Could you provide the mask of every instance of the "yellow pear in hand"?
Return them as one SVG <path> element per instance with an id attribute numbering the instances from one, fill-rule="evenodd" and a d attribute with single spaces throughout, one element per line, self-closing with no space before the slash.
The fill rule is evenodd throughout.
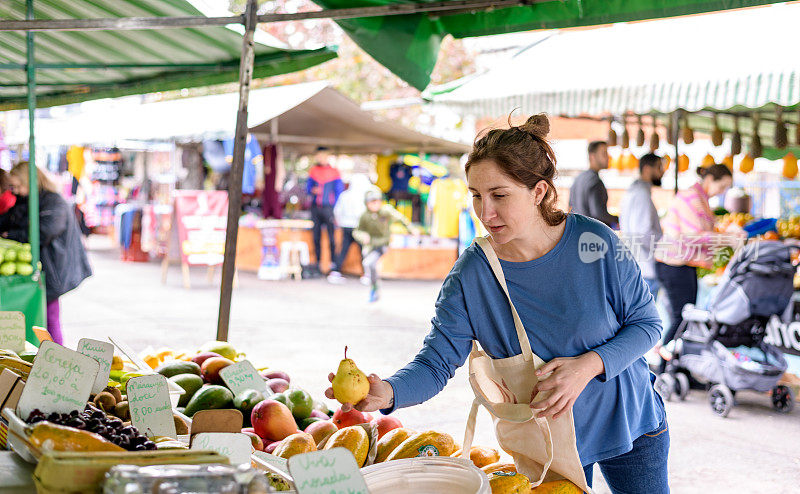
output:
<path id="1" fill-rule="evenodd" d="M 366 374 L 359 370 L 353 360 L 346 357 L 347 347 L 345 347 L 345 357 L 340 363 L 336 374 L 332 382 L 332 387 L 335 399 L 341 403 L 354 405 L 358 403 L 368 395 L 370 388 L 370 384 Z"/>

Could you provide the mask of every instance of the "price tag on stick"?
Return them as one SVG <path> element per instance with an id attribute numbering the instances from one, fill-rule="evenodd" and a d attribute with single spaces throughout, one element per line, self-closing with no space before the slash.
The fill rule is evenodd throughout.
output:
<path id="1" fill-rule="evenodd" d="M 226 456 L 230 459 L 231 464 L 237 465 L 250 463 L 250 457 L 253 450 L 252 442 L 249 436 L 241 433 L 227 433 L 211 432 L 197 434 L 192 440 L 191 449 L 196 450 L 209 450 L 214 451 Z"/>
<path id="2" fill-rule="evenodd" d="M 176 431 L 168 389 L 167 381 L 165 377 L 159 374 L 131 378 L 127 383 L 127 394 L 132 424 L 142 433 L 149 437 L 160 436 L 176 437 Z"/>
<path id="3" fill-rule="evenodd" d="M 68 413 L 74 410 L 83 410 L 89 397 L 99 369 L 99 363 L 90 357 L 66 348 L 51 341 L 44 341 L 40 347 L 18 405 L 17 412 L 21 419 L 27 419 L 31 411 L 38 409 L 45 413 Z"/>
<path id="4" fill-rule="evenodd" d="M 220 376 L 227 386 L 230 388 L 234 395 L 238 395 L 241 392 L 250 389 L 256 390 L 267 396 L 271 396 L 271 390 L 268 394 L 265 380 L 248 360 L 244 360 L 228 366 L 220 370 Z"/>
<path id="5" fill-rule="evenodd" d="M 114 346 L 110 343 L 87 338 L 83 338 L 78 342 L 77 351 L 94 359 L 99 363 L 100 369 L 98 373 L 91 392 L 95 394 L 103 390 L 107 386 L 114 352 Z"/>
<path id="6" fill-rule="evenodd" d="M 23 313 L 19 311 L 0 311 L 0 349 L 8 349 L 18 353 L 25 350 L 25 317 Z"/>
<path id="7" fill-rule="evenodd" d="M 337 447 L 332 449 L 296 455 L 289 458 L 288 466 L 294 481 L 298 494 L 326 494 L 343 492 L 353 494 L 369 494 L 368 488 L 352 453 L 344 448 Z"/>

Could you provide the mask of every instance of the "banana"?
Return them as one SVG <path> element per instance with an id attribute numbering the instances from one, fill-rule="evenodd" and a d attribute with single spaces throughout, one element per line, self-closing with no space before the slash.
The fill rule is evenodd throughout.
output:
<path id="1" fill-rule="evenodd" d="M 6 356 L 0 356 L 0 372 L 6 368 L 16 373 L 25 380 L 27 380 L 31 372 L 32 364 L 29 363 L 18 358 Z"/>

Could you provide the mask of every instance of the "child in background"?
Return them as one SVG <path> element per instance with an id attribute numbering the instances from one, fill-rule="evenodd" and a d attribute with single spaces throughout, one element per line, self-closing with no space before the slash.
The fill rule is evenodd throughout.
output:
<path id="1" fill-rule="evenodd" d="M 379 294 L 377 263 L 385 252 L 390 240 L 390 229 L 393 222 L 401 222 L 408 230 L 412 228 L 408 219 L 388 204 L 384 205 L 382 195 L 379 191 L 372 190 L 365 193 L 365 202 L 367 209 L 361 216 L 357 227 L 353 234 L 353 238 L 363 246 L 363 264 L 365 275 L 370 281 L 370 291 L 369 302 L 374 302 L 378 300 Z"/>

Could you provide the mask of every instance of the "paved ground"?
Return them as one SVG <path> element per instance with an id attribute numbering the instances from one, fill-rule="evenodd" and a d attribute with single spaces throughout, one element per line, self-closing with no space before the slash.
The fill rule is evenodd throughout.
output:
<path id="1" fill-rule="evenodd" d="M 367 289 L 354 280 L 343 286 L 333 286 L 320 279 L 297 282 L 265 282 L 243 272 L 233 300 L 230 341 L 257 363 L 261 362 L 288 371 L 296 383 L 321 398 L 326 374 L 336 369 L 345 345 L 351 347 L 348 353 L 364 371 L 389 375 L 413 357 L 427 332 L 439 284 L 427 282 L 385 282 L 383 299 L 375 304 L 366 304 Z M 673 493 L 715 493 L 746 492 L 795 493 L 800 491 L 800 407 L 787 416 L 771 412 L 768 396 L 740 393 L 740 404 L 727 420 L 713 417 L 703 393 L 694 391 L 684 403 L 668 403 L 671 436 L 670 475 Z M 93 239 L 91 256 L 96 274 L 62 301 L 62 314 L 67 343 L 74 345 L 79 338 L 118 335 L 142 351 L 148 346 L 192 349 L 215 336 L 218 305 L 218 287 L 207 285 L 203 268 L 192 271 L 194 289 L 182 289 L 179 268 L 172 268 L 167 285 L 161 285 L 159 265 L 120 263 L 117 252 L 100 239 Z M 460 441 L 472 396 L 462 367 L 443 392 L 427 403 L 396 413 L 406 426 L 416 429 L 438 429 L 452 434 Z M 490 421 L 485 413 L 479 415 L 476 444 L 495 445 Z M 609 492 L 600 480 L 597 492 Z"/>

